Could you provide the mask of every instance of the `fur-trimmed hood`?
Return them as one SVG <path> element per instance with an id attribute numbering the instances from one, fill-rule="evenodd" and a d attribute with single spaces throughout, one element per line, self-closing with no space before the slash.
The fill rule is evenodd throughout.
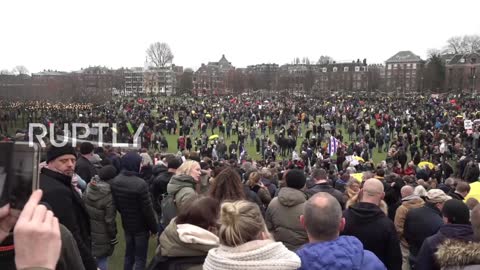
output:
<path id="1" fill-rule="evenodd" d="M 436 259 L 442 269 L 457 269 L 450 267 L 458 266 L 462 266 L 477 265 L 480 269 L 480 242 L 468 242 L 451 239 L 446 239 L 438 248 L 437 252 L 435 254 Z"/>

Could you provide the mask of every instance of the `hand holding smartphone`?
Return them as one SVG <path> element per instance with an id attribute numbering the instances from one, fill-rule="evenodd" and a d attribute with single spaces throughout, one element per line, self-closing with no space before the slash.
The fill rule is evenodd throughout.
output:
<path id="1" fill-rule="evenodd" d="M 41 149 L 38 144 L 33 144 L 31 147 L 28 142 L 0 142 L 0 207 L 9 204 L 14 213 L 19 211 L 14 210 L 22 210 L 27 201 L 34 190 L 38 189 L 39 183 L 39 173 L 40 153 Z"/>

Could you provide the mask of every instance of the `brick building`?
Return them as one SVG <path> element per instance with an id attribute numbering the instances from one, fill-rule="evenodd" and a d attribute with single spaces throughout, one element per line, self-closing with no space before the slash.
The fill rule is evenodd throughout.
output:
<path id="1" fill-rule="evenodd" d="M 446 65 L 445 88 L 449 90 L 464 91 L 471 91 L 471 93 L 480 93 L 480 85 L 477 81 L 480 74 L 480 53 L 476 52 L 475 53 L 461 54 L 455 55 Z"/>
<path id="2" fill-rule="evenodd" d="M 231 83 L 228 79 L 232 77 L 231 74 L 235 71 L 235 67 L 225 58 L 225 55 L 222 55 L 221 59 L 217 62 L 210 62 L 206 65 L 202 63 L 201 67 L 194 73 L 193 80 L 193 92 L 197 94 L 204 93 L 202 94 L 223 93 L 230 91 L 228 88 Z"/>
<path id="3" fill-rule="evenodd" d="M 156 95 L 160 94 L 169 96 L 175 93 L 176 85 L 176 78 L 177 74 L 173 66 L 167 66 L 165 67 L 149 67 L 143 71 L 143 93 L 147 95 Z"/>
<path id="4" fill-rule="evenodd" d="M 341 63 L 332 62 L 332 63 L 314 65 L 302 64 L 294 64 L 284 65 L 280 67 L 279 72 L 278 84 L 280 90 L 287 89 L 298 91 L 326 92 L 329 91 L 356 91 L 367 90 L 368 86 L 368 75 L 367 77 L 368 67 L 365 61 L 361 62 L 359 60 L 351 62 Z"/>
<path id="5" fill-rule="evenodd" d="M 386 61 L 385 78 L 385 86 L 387 91 L 396 91 L 400 93 L 423 90 L 423 70 L 425 63 L 421 58 L 410 51 L 400 51 Z"/>

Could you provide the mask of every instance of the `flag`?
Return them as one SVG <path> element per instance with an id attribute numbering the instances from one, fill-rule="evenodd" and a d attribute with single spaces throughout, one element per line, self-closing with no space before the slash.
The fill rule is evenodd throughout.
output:
<path id="1" fill-rule="evenodd" d="M 337 140 L 334 136 L 330 136 L 330 141 L 328 145 L 328 152 L 330 156 L 334 156 L 332 155 L 336 154 L 339 143 L 340 143 L 338 139 Z"/>
<path id="2" fill-rule="evenodd" d="M 126 122 L 128 123 L 126 124 L 129 131 L 132 136 L 135 132 L 130 122 Z"/>

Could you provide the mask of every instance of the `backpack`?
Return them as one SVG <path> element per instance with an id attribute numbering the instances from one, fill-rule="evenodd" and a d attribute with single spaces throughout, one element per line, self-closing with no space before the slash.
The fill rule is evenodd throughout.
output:
<path id="1" fill-rule="evenodd" d="M 160 222 L 164 228 L 166 228 L 172 219 L 176 217 L 177 215 L 177 208 L 175 199 L 176 193 L 171 194 L 167 193 L 162 194 L 161 209 L 161 213 L 162 213 L 161 217 Z"/>

